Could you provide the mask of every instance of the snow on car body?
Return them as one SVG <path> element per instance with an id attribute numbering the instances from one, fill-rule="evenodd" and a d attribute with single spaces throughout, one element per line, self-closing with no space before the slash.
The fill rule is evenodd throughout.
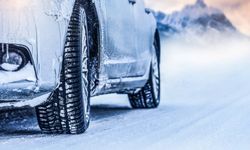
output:
<path id="1" fill-rule="evenodd" d="M 65 38 L 65 34 L 67 30 L 67 26 L 74 2 L 68 0 L 69 8 L 63 7 L 65 3 L 57 3 L 56 0 L 7 0 L 9 1 L 1 0 L 0 11 L 1 11 L 0 22 L 0 35 L 1 50 L 6 51 L 10 48 L 10 44 L 17 44 L 26 47 L 31 56 L 30 63 L 25 67 L 29 72 L 21 70 L 14 72 L 9 72 L 1 71 L 0 76 L 1 92 L 0 99 L 5 100 L 20 100 L 22 101 L 36 98 L 38 96 L 51 92 L 58 84 L 64 44 Z M 24 103 L 25 106 L 28 103 Z M 24 72 L 26 76 L 23 75 Z"/>
<path id="2" fill-rule="evenodd" d="M 37 106 L 38 117 L 39 115 L 39 106 L 52 101 L 59 99 L 60 92 L 64 90 L 64 95 L 67 95 L 67 88 L 72 87 L 66 80 L 73 80 L 74 74 L 67 74 L 70 70 L 69 65 L 73 65 L 68 59 L 79 54 L 88 59 L 82 60 L 88 62 L 87 68 L 81 68 L 81 78 L 83 78 L 85 69 L 88 82 L 81 81 L 81 86 L 85 87 L 90 92 L 90 96 L 99 95 L 109 93 L 130 93 L 130 99 L 135 99 L 136 95 L 144 85 L 148 82 L 152 69 L 153 57 L 156 53 L 154 43 L 156 41 L 159 48 L 159 39 L 155 21 L 152 14 L 144 8 L 143 1 L 139 0 L 77 0 L 0 0 L 0 47 L 1 51 L 0 55 L 1 59 L 0 74 L 0 107 L 8 107 Z M 80 133 L 84 130 L 78 130 L 74 131 L 61 129 L 65 133 Z M 80 46 L 81 52 L 71 52 Z M 90 97 L 81 93 L 81 98 Z M 57 93 L 57 98 L 52 98 L 54 94 Z M 88 52 L 85 56 L 84 47 Z M 147 105 L 140 105 L 138 107 L 142 107 Z M 67 96 L 65 98 L 64 102 L 67 101 Z M 74 43 L 79 45 L 74 47 Z M 84 67 L 84 63 L 79 66 Z M 133 107 L 137 107 L 135 103 Z"/>

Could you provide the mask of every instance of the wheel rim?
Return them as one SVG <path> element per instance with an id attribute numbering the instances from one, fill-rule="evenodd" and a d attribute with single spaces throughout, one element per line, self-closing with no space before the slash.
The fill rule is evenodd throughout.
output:
<path id="1" fill-rule="evenodd" d="M 86 123 L 88 123 L 90 119 L 90 104 L 89 99 L 90 95 L 89 94 L 89 90 L 88 71 L 88 54 L 87 37 L 87 28 L 86 15 L 84 9 L 81 9 L 81 25 L 82 23 L 81 30 L 81 35 L 82 55 L 81 59 L 82 63 L 82 79 L 81 77 L 82 83 L 82 97 L 83 101 L 84 115 L 84 119 Z"/>
<path id="2" fill-rule="evenodd" d="M 152 82 L 154 97 L 158 105 L 160 98 L 160 72 L 158 59 L 156 53 L 155 53 L 152 59 Z"/>

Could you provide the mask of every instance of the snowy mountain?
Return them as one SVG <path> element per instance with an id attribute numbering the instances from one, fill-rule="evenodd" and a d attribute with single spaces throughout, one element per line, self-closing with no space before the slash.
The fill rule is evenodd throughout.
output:
<path id="1" fill-rule="evenodd" d="M 237 32 L 237 30 L 227 17 L 226 17 L 224 13 L 218 9 L 211 7 L 207 6 L 207 4 L 202 0 L 197 0 L 195 4 L 186 6 L 180 11 L 173 12 L 173 13 L 169 15 L 165 14 L 162 12 L 155 12 L 154 14 L 158 22 L 158 26 L 160 30 L 164 32 L 166 34 L 171 34 L 169 35 L 176 33 L 188 32 L 203 33 L 209 30 L 209 31 L 222 32 Z"/>

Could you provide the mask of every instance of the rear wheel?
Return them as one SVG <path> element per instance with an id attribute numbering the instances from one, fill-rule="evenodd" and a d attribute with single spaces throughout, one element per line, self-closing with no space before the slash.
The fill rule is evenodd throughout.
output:
<path id="1" fill-rule="evenodd" d="M 151 65 L 150 76 L 145 86 L 138 92 L 137 93 L 129 94 L 129 99 L 130 103 L 133 108 L 155 108 L 159 106 L 160 102 L 160 46 L 158 41 L 157 43 L 157 38 L 155 38 L 154 45 L 155 52 L 153 55 L 152 61 Z"/>
<path id="2" fill-rule="evenodd" d="M 78 134 L 82 133 L 88 128 L 90 120 L 90 95 L 89 76 L 88 51 L 87 32 L 87 28 L 86 17 L 84 9 L 79 5 L 81 4 L 76 3 L 71 17 L 66 38 L 65 49 L 64 54 L 63 65 L 60 80 L 60 86 L 53 93 L 47 102 L 41 105 L 36 107 L 36 111 L 39 125 L 42 131 L 49 133 L 57 133 Z"/>

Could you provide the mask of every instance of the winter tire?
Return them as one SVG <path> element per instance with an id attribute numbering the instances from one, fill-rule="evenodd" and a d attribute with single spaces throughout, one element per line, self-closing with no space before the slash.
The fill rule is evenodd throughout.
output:
<path id="1" fill-rule="evenodd" d="M 90 103 L 89 70 L 89 66 L 88 59 L 89 53 L 87 37 L 87 24 L 85 12 L 83 8 L 80 4 L 76 2 L 73 11 L 70 21 L 66 37 L 65 47 L 64 54 L 62 70 L 60 79 L 60 83 L 59 87 L 55 90 L 48 100 L 48 101 L 36 107 L 36 111 L 39 125 L 42 131 L 46 133 L 71 134 L 79 134 L 85 132 L 89 125 L 90 119 Z"/>
<path id="2" fill-rule="evenodd" d="M 131 94 L 128 95 L 130 103 L 133 108 L 155 108 L 159 106 L 160 102 L 160 46 L 158 34 L 157 34 L 155 38 L 155 40 L 153 46 L 155 50 L 152 60 L 152 62 L 150 72 L 150 76 L 145 86 L 139 91 L 135 93 Z"/>

